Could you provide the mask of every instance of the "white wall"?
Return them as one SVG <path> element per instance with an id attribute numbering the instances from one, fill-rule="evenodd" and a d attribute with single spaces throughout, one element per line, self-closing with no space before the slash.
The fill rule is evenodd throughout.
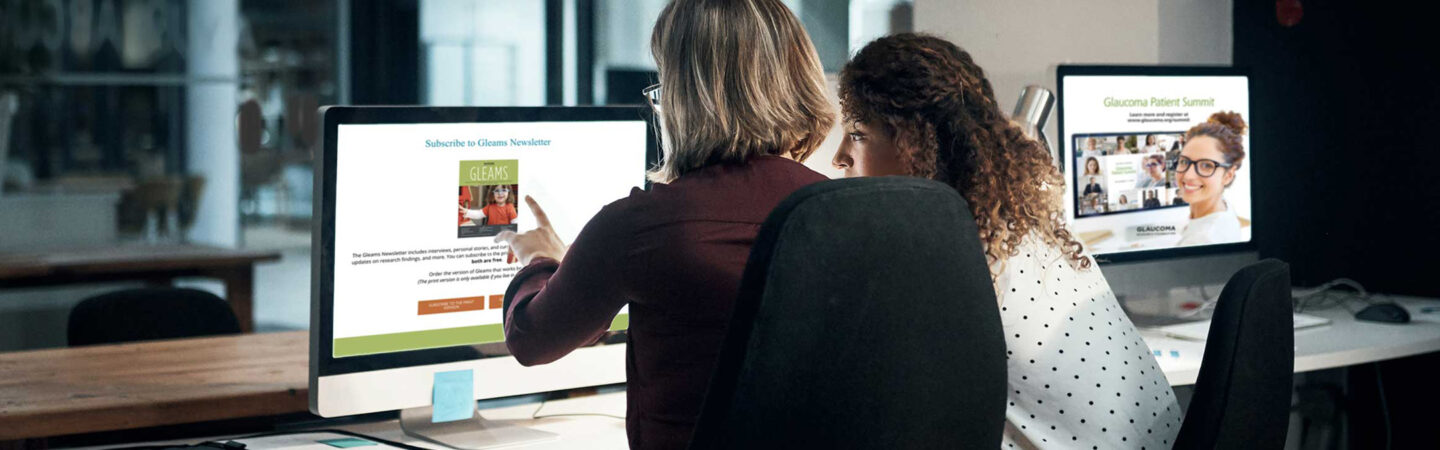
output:
<path id="1" fill-rule="evenodd" d="M 1022 88 L 1035 83 L 1054 91 L 1056 66 L 1063 63 L 1134 64 L 1230 64 L 1232 60 L 1232 0 L 915 0 L 915 26 L 918 31 L 932 33 L 948 39 L 965 49 L 987 73 L 1005 113 L 1011 112 Z M 1050 136 L 1055 137 L 1055 120 L 1052 116 L 1048 129 Z"/>
<path id="2" fill-rule="evenodd" d="M 1232 63 L 1233 33 L 1233 12 L 1232 1 L 1190 0 L 1167 0 L 1160 2 L 1159 21 L 1162 26 L 1159 32 L 1159 62 L 1163 64 L 1210 64 L 1227 65 Z"/>

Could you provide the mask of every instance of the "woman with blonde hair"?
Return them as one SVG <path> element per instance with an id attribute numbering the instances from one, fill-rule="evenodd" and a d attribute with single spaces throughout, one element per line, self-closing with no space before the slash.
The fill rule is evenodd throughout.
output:
<path id="1" fill-rule="evenodd" d="M 746 260 L 761 223 L 779 202 L 800 187 L 826 179 L 800 164 L 816 149 L 833 123 L 834 114 L 827 100 L 822 66 L 808 35 L 791 11 L 779 0 L 674 0 L 664 8 L 654 27 L 651 44 L 661 83 L 646 90 L 661 124 L 664 159 L 649 175 L 654 183 L 650 191 L 637 190 L 600 210 L 568 248 L 553 232 L 540 205 L 525 198 L 540 227 L 524 234 L 503 233 L 496 239 L 507 242 L 525 264 L 507 289 L 504 308 L 506 344 L 522 365 L 546 364 L 602 336 L 621 307 L 629 305 L 627 433 L 632 448 L 683 448 L 688 444 L 729 320 Z"/>
<path id="2" fill-rule="evenodd" d="M 841 71 L 840 96 L 847 137 L 833 162 L 849 176 L 898 175 L 919 176 L 950 184 L 966 199 L 977 222 L 980 242 L 990 264 L 1006 339 L 1009 390 L 1004 439 L 1005 448 L 1169 448 L 1178 431 L 1181 413 L 1168 383 L 1091 258 L 1065 226 L 1063 205 L 1064 180 L 1045 149 L 1027 137 L 1001 112 L 988 79 L 969 54 L 944 39 L 925 35 L 902 34 L 881 38 L 865 46 Z"/>

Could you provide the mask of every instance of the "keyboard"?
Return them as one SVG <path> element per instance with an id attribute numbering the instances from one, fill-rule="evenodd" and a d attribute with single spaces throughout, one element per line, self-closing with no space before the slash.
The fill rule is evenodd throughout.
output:
<path id="1" fill-rule="evenodd" d="M 1207 337 L 1211 322 L 1210 319 L 1188 323 L 1159 327 L 1154 329 L 1168 337 L 1185 340 L 1204 341 Z M 1311 328 L 1330 324 L 1332 320 L 1322 317 L 1306 314 L 1294 313 L 1292 317 L 1292 325 L 1295 330 Z"/>

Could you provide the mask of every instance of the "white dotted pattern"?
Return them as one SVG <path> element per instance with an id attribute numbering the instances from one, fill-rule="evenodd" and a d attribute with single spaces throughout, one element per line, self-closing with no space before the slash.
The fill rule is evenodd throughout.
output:
<path id="1" fill-rule="evenodd" d="M 1069 265 L 1061 253 L 1033 237 L 1022 242 L 1019 254 L 1010 258 L 996 281 L 1007 348 L 1008 389 L 1005 433 L 1001 448 L 1130 449 L 1166 449 L 1171 448 L 1183 417 L 1170 386 L 1137 331 L 1120 307 L 1099 269 L 1078 270 Z"/>

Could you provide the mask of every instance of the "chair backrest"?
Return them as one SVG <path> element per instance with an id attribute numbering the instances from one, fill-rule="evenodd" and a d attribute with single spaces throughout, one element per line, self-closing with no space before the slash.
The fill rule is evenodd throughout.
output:
<path id="1" fill-rule="evenodd" d="M 1289 265 L 1279 260 L 1267 259 L 1240 270 L 1227 283 L 1216 305 L 1193 395 L 1174 448 L 1185 449 L 1242 448 L 1259 449 L 1277 449 L 1285 446 L 1293 380 L 1294 342 Z"/>
<path id="2" fill-rule="evenodd" d="M 690 448 L 998 448 L 1004 423 L 1006 373 L 1003 335 L 993 285 L 969 207 L 953 188 L 933 181 L 904 177 L 831 180 L 803 188 L 783 201 L 762 225 L 745 270 L 733 316 Z"/>
<path id="3" fill-rule="evenodd" d="M 72 309 L 69 316 L 67 333 L 69 346 L 76 346 L 232 334 L 241 333 L 238 320 L 227 302 L 208 292 L 184 288 L 142 288 L 117 291 L 99 295 L 83 300 Z"/>

